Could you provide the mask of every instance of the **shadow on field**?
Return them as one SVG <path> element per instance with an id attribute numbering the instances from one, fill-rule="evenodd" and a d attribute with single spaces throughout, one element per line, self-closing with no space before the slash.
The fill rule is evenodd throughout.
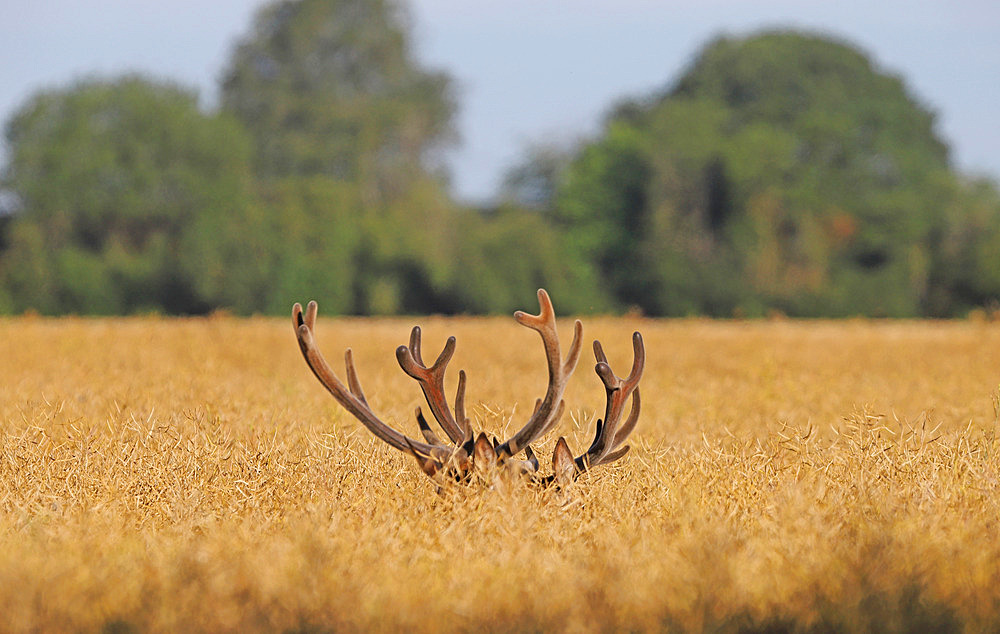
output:
<path id="1" fill-rule="evenodd" d="M 941 603 L 925 599 L 923 590 L 917 583 L 910 583 L 897 593 L 876 592 L 866 595 L 858 605 L 849 607 L 844 605 L 820 604 L 818 619 L 813 623 L 804 623 L 793 617 L 771 616 L 761 621 L 747 615 L 736 616 L 706 630 L 744 634 L 788 634 L 804 632 L 817 634 L 851 632 L 942 633 L 966 631 L 953 609 Z"/>
<path id="2" fill-rule="evenodd" d="M 774 615 L 762 619 L 746 614 L 737 615 L 714 622 L 707 618 L 702 630 L 708 632 L 745 634 L 842 633 L 864 632 L 933 634 L 966 631 L 962 623 L 952 609 L 940 603 L 925 600 L 922 588 L 917 584 L 909 584 L 897 593 L 876 592 L 867 595 L 855 606 L 835 605 L 830 603 L 818 605 L 818 619 L 814 622 L 806 623 L 794 617 Z M 453 631 L 480 631 L 484 624 L 493 632 L 517 632 L 548 631 L 549 620 L 546 615 L 523 614 L 516 617 L 515 622 L 507 622 L 499 615 L 477 622 L 475 618 Z M 305 623 L 298 627 L 286 630 L 285 634 L 318 634 L 342 630 L 343 623 L 318 624 Z M 594 631 L 646 631 L 649 624 L 612 623 L 593 623 Z M 103 634 L 130 634 L 143 630 L 124 620 L 115 620 L 107 623 L 102 629 Z M 683 624 L 667 617 L 656 630 L 670 632 L 690 632 L 690 623 Z"/>

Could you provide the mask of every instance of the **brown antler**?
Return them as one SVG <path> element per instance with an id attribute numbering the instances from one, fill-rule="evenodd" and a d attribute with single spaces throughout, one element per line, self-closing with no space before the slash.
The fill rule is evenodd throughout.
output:
<path id="1" fill-rule="evenodd" d="M 418 325 L 411 330 L 410 345 L 397 347 L 396 356 L 402 369 L 419 383 L 432 414 L 450 439 L 455 443 L 460 444 L 471 438 L 471 427 L 464 415 L 464 403 L 465 375 L 464 370 L 460 372 L 459 384 L 456 396 L 456 406 L 457 418 L 451 414 L 444 392 L 444 376 L 446 368 L 454 353 L 456 342 L 455 337 L 449 337 L 443 350 L 432 366 L 428 369 L 423 363 L 420 346 L 421 332 Z M 423 419 L 418 409 L 418 420 Z"/>
<path id="2" fill-rule="evenodd" d="M 535 330 L 540 334 L 546 354 L 549 376 L 548 386 L 545 395 L 526 424 L 509 439 L 498 447 L 498 454 L 515 455 L 554 426 L 561 415 L 564 407 L 562 396 L 579 359 L 582 343 L 582 323 L 576 319 L 574 326 L 574 336 L 565 360 L 562 360 L 553 306 L 545 289 L 539 289 L 537 293 L 541 311 L 537 316 L 518 311 L 513 315 L 519 323 Z"/>
<path id="3" fill-rule="evenodd" d="M 645 354 L 641 333 L 633 332 L 633 363 L 629 376 L 622 380 L 612 371 L 599 341 L 594 341 L 594 351 L 597 362 L 594 369 L 605 385 L 607 396 L 605 416 L 597 421 L 595 437 L 588 451 L 579 457 L 573 458 L 564 439 L 560 437 L 553 455 L 554 478 L 561 481 L 574 477 L 595 466 L 616 461 L 629 451 L 630 445 L 621 446 L 634 429 L 640 412 L 640 398 L 638 386 L 645 364 Z M 624 407 L 632 396 L 632 404 L 628 418 L 621 424 Z"/>
<path id="4" fill-rule="evenodd" d="M 315 375 L 340 404 L 379 438 L 399 450 L 413 455 L 424 472 L 431 476 L 444 472 L 459 480 L 466 480 L 474 468 L 488 473 L 502 467 L 509 471 L 532 474 L 538 472 L 539 464 L 529 444 L 551 430 L 557 423 L 565 407 L 562 396 L 579 358 L 582 341 L 582 324 L 578 319 L 574 326 L 574 337 L 566 357 L 562 357 L 551 299 L 542 288 L 537 293 L 541 310 L 537 316 L 518 311 L 514 317 L 519 323 L 540 332 L 550 375 L 544 397 L 538 400 L 528 422 L 506 441 L 490 441 L 485 434 L 475 435 L 464 411 L 466 374 L 460 371 L 454 411 L 450 410 L 444 390 L 444 375 L 455 349 L 455 337 L 450 337 L 440 355 L 429 368 L 424 364 L 421 352 L 421 330 L 414 326 L 408 344 L 395 350 L 401 369 L 419 383 L 432 414 L 452 444 L 442 442 L 431 429 L 419 407 L 415 413 L 419 427 L 426 442 L 421 442 L 404 435 L 381 421 L 369 407 L 356 373 L 350 350 L 346 352 L 347 387 L 336 377 L 316 347 L 313 334 L 317 312 L 317 302 L 310 302 L 304 314 L 298 303 L 293 306 L 293 324 L 304 358 Z M 632 370 L 626 379 L 619 378 L 611 370 L 599 342 L 595 341 L 596 371 L 606 386 L 607 402 L 604 419 L 598 420 L 595 438 L 589 451 L 574 459 L 564 438 L 559 438 L 553 457 L 554 475 L 542 478 L 542 482 L 566 482 L 592 467 L 618 460 L 630 447 L 621 445 L 635 427 L 639 412 L 638 384 L 644 365 L 644 352 L 641 336 L 636 332 L 633 336 L 634 358 Z M 624 407 L 632 396 L 630 416 L 621 424 Z M 521 451 L 525 452 L 525 460 L 513 459 Z"/>
<path id="5" fill-rule="evenodd" d="M 349 388 L 345 387 L 333 372 L 316 346 L 313 334 L 318 307 L 317 302 L 311 301 L 304 314 L 300 304 L 296 303 L 293 307 L 293 322 L 302 354 L 314 374 L 340 404 L 379 438 L 400 451 L 420 453 L 424 458 L 433 458 L 439 461 L 446 461 L 454 451 L 444 445 L 423 443 L 409 438 L 381 421 L 371 410 L 363 393 L 355 371 L 351 350 L 345 352 L 345 362 Z"/>

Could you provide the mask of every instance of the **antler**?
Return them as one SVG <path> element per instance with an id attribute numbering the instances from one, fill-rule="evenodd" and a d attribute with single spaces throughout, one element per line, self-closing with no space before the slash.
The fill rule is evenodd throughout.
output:
<path id="1" fill-rule="evenodd" d="M 428 444 L 407 437 L 383 422 L 372 412 L 365 397 L 356 373 L 351 350 L 345 351 L 345 362 L 349 388 L 345 386 L 333 372 L 316 346 L 313 334 L 318 308 L 316 301 L 310 301 L 304 314 L 300 303 L 293 305 L 293 323 L 302 354 L 313 373 L 340 404 L 376 436 L 396 449 L 406 452 L 416 452 L 427 458 L 433 458 L 441 462 L 446 461 L 454 453 L 452 449 L 440 444 Z"/>
<path id="2" fill-rule="evenodd" d="M 396 357 L 404 372 L 418 381 L 432 414 L 452 444 L 442 442 L 431 429 L 419 407 L 415 413 L 419 427 L 426 442 L 417 441 L 397 431 L 379 419 L 369 407 L 357 376 L 350 349 L 345 352 L 347 387 L 336 377 L 315 345 L 313 333 L 318 309 L 316 302 L 310 302 L 304 314 L 299 303 L 293 306 L 293 324 L 303 356 L 315 375 L 340 404 L 379 438 L 395 448 L 414 456 L 425 473 L 433 477 L 443 470 L 458 480 L 466 480 L 474 468 L 489 472 L 501 466 L 512 472 L 535 474 L 540 465 L 529 445 L 555 427 L 565 407 L 563 394 L 578 361 L 582 343 L 582 324 L 578 319 L 574 325 L 574 338 L 564 359 L 561 352 L 552 302 L 544 289 L 538 289 L 539 315 L 515 312 L 515 320 L 541 334 L 550 377 L 544 397 L 538 400 L 528 422 L 506 441 L 489 440 L 483 432 L 476 437 L 464 410 L 466 374 L 460 370 L 454 412 L 449 407 L 444 390 L 444 374 L 455 350 L 456 340 L 450 337 L 440 355 L 430 367 L 425 366 L 421 352 L 421 330 L 414 326 L 408 345 L 397 348 Z M 554 475 L 541 479 L 545 484 L 554 481 L 564 483 L 594 466 L 617 460 L 630 449 L 621 445 L 635 427 L 639 413 L 638 383 L 644 366 L 644 351 L 641 336 L 637 332 L 633 336 L 634 359 L 632 370 L 626 379 L 619 378 L 612 372 L 599 342 L 595 341 L 596 372 L 606 386 L 607 400 L 604 419 L 597 421 L 595 439 L 585 454 L 573 459 L 565 439 L 560 437 L 553 455 Z M 621 424 L 621 416 L 630 397 L 633 403 L 628 418 Z M 525 452 L 525 460 L 513 459 L 521 451 Z"/>
<path id="3" fill-rule="evenodd" d="M 456 344 L 455 336 L 449 337 L 444 348 L 432 366 L 428 369 L 423 363 L 420 346 L 421 334 L 419 326 L 414 326 L 411 333 L 409 346 L 399 346 L 396 351 L 396 357 L 402 369 L 419 383 L 432 414 L 450 439 L 455 443 L 460 444 L 470 439 L 472 431 L 469 421 L 464 415 L 465 372 L 461 369 L 456 399 L 457 419 L 452 413 L 448 406 L 444 392 L 444 376 L 447 365 L 453 356 Z M 418 408 L 417 415 L 419 421 L 423 418 Z"/>
<path id="4" fill-rule="evenodd" d="M 612 371 L 599 341 L 594 341 L 594 351 L 597 362 L 594 369 L 606 387 L 607 399 L 604 419 L 597 420 L 595 437 L 588 451 L 579 457 L 573 458 L 564 439 L 560 437 L 553 455 L 553 465 L 556 479 L 563 481 L 586 471 L 592 467 L 613 462 L 625 455 L 630 449 L 629 445 L 621 446 L 635 428 L 640 411 L 640 398 L 638 386 L 645 364 L 645 354 L 641 333 L 633 332 L 633 363 L 629 376 L 622 380 Z M 628 418 L 621 424 L 621 417 L 631 395 L 632 403 Z"/>
<path id="5" fill-rule="evenodd" d="M 562 396 L 579 359 L 582 342 L 582 322 L 576 319 L 574 326 L 574 336 L 565 360 L 562 360 L 553 306 L 545 289 L 539 289 L 537 293 L 540 306 L 540 315 L 530 315 L 520 311 L 515 312 L 514 317 L 520 324 L 536 330 L 541 336 L 546 354 L 549 376 L 548 386 L 545 395 L 526 424 L 508 440 L 501 444 L 497 450 L 498 454 L 515 455 L 554 426 L 563 412 L 564 406 Z"/>

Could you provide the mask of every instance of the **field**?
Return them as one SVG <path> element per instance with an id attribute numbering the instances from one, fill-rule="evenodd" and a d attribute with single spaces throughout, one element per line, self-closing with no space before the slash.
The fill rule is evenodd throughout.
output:
<path id="1" fill-rule="evenodd" d="M 643 412 L 628 456 L 561 489 L 533 487 L 520 481 L 435 491 L 414 460 L 378 442 L 328 396 L 302 361 L 288 320 L 217 317 L 201 319 L 5 319 L 0 329 L 0 631 L 517 631 L 673 630 L 682 631 L 980 631 L 1000 628 L 1000 443 L 995 399 L 1000 381 L 1000 324 L 993 322 L 737 322 L 584 319 L 585 354 L 567 392 L 567 413 L 558 429 L 577 453 L 586 448 L 605 397 L 588 348 L 599 337 L 619 375 L 628 371 L 632 330 L 645 336 L 648 359 L 642 384 Z M 425 357 L 433 357 L 450 333 L 459 339 L 447 390 L 453 392 L 459 367 L 469 373 L 469 412 L 476 425 L 499 434 L 520 424 L 546 385 L 545 363 L 538 336 L 507 318 L 390 320 L 319 319 L 317 341 L 338 372 L 343 349 L 351 347 L 372 408 L 413 436 L 420 388 L 400 371 L 393 354 L 415 320 L 423 325 Z M 537 447 L 545 470 L 556 438 Z M 571 324 L 560 322 L 565 346 Z"/>

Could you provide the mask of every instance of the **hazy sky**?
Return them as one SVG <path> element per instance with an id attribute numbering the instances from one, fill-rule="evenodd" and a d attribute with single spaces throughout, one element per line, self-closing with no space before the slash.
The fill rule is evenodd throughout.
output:
<path id="1" fill-rule="evenodd" d="M 607 109 L 622 96 L 639 96 L 663 87 L 678 75 L 703 44 L 718 33 L 743 34 L 766 28 L 797 27 L 834 35 L 863 48 L 883 69 L 903 76 L 914 95 L 939 115 L 939 131 L 952 147 L 954 163 L 963 170 L 1000 177 L 1000 3 L 995 0 L 957 0 L 945 3 L 916 0 L 779 1 L 717 0 L 684 3 L 646 0 L 418 0 L 411 2 L 418 56 L 428 66 L 448 71 L 457 81 L 460 96 L 458 122 L 461 142 L 449 155 L 456 193 L 467 199 L 483 199 L 494 193 L 504 170 L 517 160 L 532 142 L 552 139 L 566 141 L 594 132 Z M 0 23 L 0 116 L 4 122 L 37 89 L 64 85 L 79 77 L 141 71 L 198 88 L 206 104 L 215 104 L 216 84 L 236 37 L 248 31 L 257 0 L 33 0 L 1 0 L 4 18 Z"/>

